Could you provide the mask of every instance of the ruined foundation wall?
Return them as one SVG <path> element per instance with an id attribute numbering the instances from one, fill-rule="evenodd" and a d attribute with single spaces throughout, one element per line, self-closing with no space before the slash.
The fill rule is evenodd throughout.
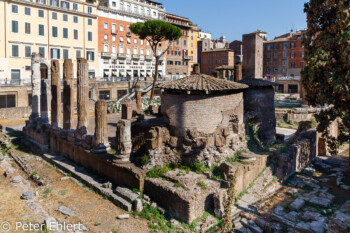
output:
<path id="1" fill-rule="evenodd" d="M 273 87 L 263 87 L 259 88 L 250 88 L 244 91 L 244 106 L 245 122 L 246 126 L 249 122 L 259 125 L 259 129 L 261 134 L 259 136 L 261 140 L 265 143 L 272 142 L 276 140 L 276 123 L 274 101 L 274 91 Z"/>
<path id="2" fill-rule="evenodd" d="M 24 118 L 28 117 L 31 113 L 32 110 L 31 107 L 14 107 L 12 108 L 0 108 L 0 119 L 13 118 Z"/>

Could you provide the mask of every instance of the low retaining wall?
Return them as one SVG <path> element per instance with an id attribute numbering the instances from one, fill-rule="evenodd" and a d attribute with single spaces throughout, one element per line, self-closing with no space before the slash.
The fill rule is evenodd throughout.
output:
<path id="1" fill-rule="evenodd" d="M 29 117 L 32 111 L 31 107 L 15 107 L 11 108 L 0 108 L 0 119 L 13 118 L 24 118 Z"/>
<path id="2" fill-rule="evenodd" d="M 279 121 L 283 120 L 288 121 L 292 123 L 298 123 L 302 121 L 309 121 L 314 118 L 314 114 L 320 111 L 317 109 L 303 109 L 297 110 L 299 109 L 294 110 L 288 109 L 276 109 L 275 112 L 276 120 Z"/>
<path id="3" fill-rule="evenodd" d="M 108 178 L 119 186 L 126 186 L 132 188 L 136 188 L 143 191 L 145 172 L 141 169 L 132 164 L 116 164 L 112 162 L 113 156 L 111 155 L 95 155 L 84 149 L 59 138 L 52 136 L 51 139 L 51 150 L 59 153 L 65 156 L 88 169 L 101 176 Z"/>

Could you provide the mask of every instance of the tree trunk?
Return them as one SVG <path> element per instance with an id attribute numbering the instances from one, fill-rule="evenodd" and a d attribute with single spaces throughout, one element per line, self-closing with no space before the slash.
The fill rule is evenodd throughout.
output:
<path id="1" fill-rule="evenodd" d="M 155 87 L 157 81 L 158 75 L 158 68 L 159 58 L 157 55 L 156 58 L 155 73 L 153 83 L 151 94 L 150 100 L 152 101 L 154 97 Z"/>

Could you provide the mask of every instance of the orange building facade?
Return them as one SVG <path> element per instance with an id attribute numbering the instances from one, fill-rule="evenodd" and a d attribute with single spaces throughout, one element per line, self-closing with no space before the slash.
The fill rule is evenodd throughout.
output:
<path id="1" fill-rule="evenodd" d="M 202 52 L 201 59 L 201 73 L 212 75 L 216 76 L 217 68 L 217 67 L 224 66 L 229 66 L 234 67 L 234 53 L 232 50 L 228 49 L 213 49 L 215 50 L 204 51 Z"/>

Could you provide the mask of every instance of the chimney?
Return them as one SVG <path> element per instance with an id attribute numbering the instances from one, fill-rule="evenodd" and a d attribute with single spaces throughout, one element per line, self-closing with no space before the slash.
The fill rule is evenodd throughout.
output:
<path id="1" fill-rule="evenodd" d="M 194 64 L 193 67 L 193 74 L 199 74 L 200 72 L 200 65 L 198 64 Z"/>

